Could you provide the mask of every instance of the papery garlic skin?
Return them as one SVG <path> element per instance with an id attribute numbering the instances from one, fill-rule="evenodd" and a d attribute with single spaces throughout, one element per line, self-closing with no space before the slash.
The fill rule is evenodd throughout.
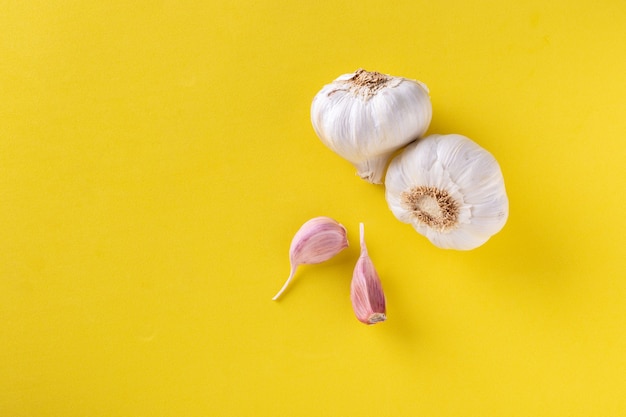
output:
<path id="1" fill-rule="evenodd" d="M 411 224 L 419 233 L 425 236 L 436 246 L 447 249 L 470 250 L 480 246 L 503 228 L 508 218 L 509 203 L 500 166 L 490 153 L 468 138 L 457 134 L 448 135 L 431 135 L 406 147 L 401 154 L 392 160 L 387 171 L 385 182 L 387 203 L 395 216 L 402 222 Z"/>
<path id="2" fill-rule="evenodd" d="M 360 177 L 368 182 L 379 184 L 383 182 L 385 169 L 389 159 L 395 151 L 423 135 L 428 129 L 432 116 L 432 107 L 427 86 L 419 81 L 359 69 L 353 73 L 342 75 L 321 89 L 313 99 L 311 110 L 311 121 L 316 134 L 325 145 L 355 166 Z"/>
<path id="3" fill-rule="evenodd" d="M 305 264 L 315 264 L 323 262 L 335 256 L 344 249 L 348 247 L 347 232 L 346 228 L 335 220 L 329 217 L 321 216 L 312 219 L 304 223 L 296 233 L 293 238 L 290 247 L 290 262 L 291 268 L 289 277 L 281 289 L 272 299 L 277 300 L 288 286 L 296 272 L 297 266 Z"/>
<path id="4" fill-rule="evenodd" d="M 360 239 L 361 253 L 353 272 L 353 277 L 351 283 L 351 300 L 354 312 L 358 320 L 368 325 L 378 323 L 386 320 L 386 301 L 379 276 L 368 253 L 364 238 L 364 225 L 360 222 Z"/>

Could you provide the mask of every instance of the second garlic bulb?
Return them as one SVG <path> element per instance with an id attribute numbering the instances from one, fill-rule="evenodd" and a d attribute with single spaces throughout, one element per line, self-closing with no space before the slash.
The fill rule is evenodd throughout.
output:
<path id="1" fill-rule="evenodd" d="M 508 218 L 509 206 L 502 173 L 498 163 L 490 153 L 468 138 L 461 135 L 452 134 L 448 135 L 431 135 L 406 147 L 390 164 L 385 178 L 386 198 L 390 209 L 400 221 L 411 224 L 419 233 L 425 236 L 436 246 L 447 249 L 470 250 L 482 245 L 493 235 L 502 229 Z"/>
<path id="2" fill-rule="evenodd" d="M 377 184 L 382 183 L 386 165 L 393 152 L 420 137 L 427 131 L 432 117 L 432 107 L 427 86 L 418 81 L 358 69 L 353 73 L 343 75 L 324 87 L 314 98 L 311 109 L 311 119 L 315 132 L 325 145 L 355 166 L 360 177 L 369 182 Z"/>

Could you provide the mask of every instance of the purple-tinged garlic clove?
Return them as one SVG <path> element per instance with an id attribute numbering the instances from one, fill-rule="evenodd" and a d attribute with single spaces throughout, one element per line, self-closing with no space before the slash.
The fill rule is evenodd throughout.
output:
<path id="1" fill-rule="evenodd" d="M 290 250 L 290 261 L 291 269 L 289 277 L 281 289 L 272 299 L 277 300 L 289 285 L 296 272 L 297 267 L 304 264 L 317 264 L 326 261 L 338 254 L 339 252 L 348 247 L 347 232 L 346 228 L 335 220 L 329 217 L 321 216 L 312 219 L 303 224 L 294 236 L 291 243 Z"/>
<path id="2" fill-rule="evenodd" d="M 360 222 L 360 239 L 361 253 L 354 270 L 351 285 L 351 300 L 354 312 L 358 320 L 369 325 L 378 323 L 386 320 L 386 302 L 381 282 L 377 272 L 368 254 L 364 238 L 364 225 Z"/>

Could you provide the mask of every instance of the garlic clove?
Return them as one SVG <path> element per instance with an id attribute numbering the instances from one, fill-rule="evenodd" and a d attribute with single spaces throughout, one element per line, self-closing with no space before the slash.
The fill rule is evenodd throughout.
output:
<path id="1" fill-rule="evenodd" d="M 385 182 L 385 196 L 390 209 L 400 221 L 411 224 L 417 232 L 425 236 L 435 245 L 442 248 L 462 250 L 470 250 L 482 245 L 503 228 L 507 220 L 509 209 L 508 199 L 501 170 L 496 160 L 490 153 L 468 138 L 461 135 L 431 135 L 406 147 L 399 155 L 392 160 L 387 171 Z"/>
<path id="2" fill-rule="evenodd" d="M 272 299 L 277 300 L 286 289 L 294 276 L 298 266 L 305 264 L 315 264 L 323 262 L 333 257 L 348 246 L 347 235 L 347 231 L 345 227 L 332 218 L 321 216 L 312 219 L 304 223 L 294 236 L 290 246 L 290 263 L 291 267 L 289 277 L 281 289 Z"/>
<path id="3" fill-rule="evenodd" d="M 389 159 L 395 151 L 422 136 L 428 129 L 432 116 L 432 107 L 427 86 L 418 81 L 359 69 L 354 73 L 342 75 L 321 89 L 314 97 L 311 108 L 311 119 L 314 130 L 322 142 L 333 151 L 354 165 L 359 176 L 366 181 L 376 184 L 382 184 L 386 167 Z"/>
<path id="4" fill-rule="evenodd" d="M 364 238 L 364 225 L 360 222 L 360 239 L 361 253 L 354 270 L 351 285 L 351 300 L 354 312 L 358 320 L 368 325 L 378 323 L 386 320 L 386 302 L 379 276 L 368 254 Z"/>

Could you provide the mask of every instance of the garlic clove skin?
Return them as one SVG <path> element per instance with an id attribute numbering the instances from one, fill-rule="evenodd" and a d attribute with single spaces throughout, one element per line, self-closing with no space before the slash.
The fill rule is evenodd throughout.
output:
<path id="1" fill-rule="evenodd" d="M 294 276 L 298 266 L 305 264 L 315 264 L 323 262 L 335 256 L 344 249 L 348 247 L 347 232 L 346 228 L 335 220 L 329 217 L 321 216 L 312 219 L 304 223 L 296 233 L 293 238 L 290 247 L 290 263 L 291 267 L 289 277 L 281 289 L 272 299 L 277 300 L 286 289 Z"/>
<path id="2" fill-rule="evenodd" d="M 379 276 L 368 254 L 364 238 L 364 225 L 360 222 L 360 239 L 361 253 L 354 270 L 351 285 L 351 300 L 354 312 L 358 320 L 365 324 L 369 325 L 378 323 L 386 320 L 386 302 Z"/>
<path id="3" fill-rule="evenodd" d="M 482 245 L 503 228 L 508 218 L 509 203 L 500 166 L 490 153 L 465 136 L 450 133 L 450 135 L 431 135 L 406 147 L 390 164 L 385 179 L 385 195 L 389 208 L 400 221 L 411 224 L 417 232 L 425 236 L 436 246 L 447 249 L 470 250 Z"/>
<path id="4" fill-rule="evenodd" d="M 424 135 L 430 124 L 432 116 L 432 107 L 427 86 L 419 81 L 359 69 L 353 73 L 342 75 L 321 89 L 314 97 L 311 108 L 311 121 L 316 134 L 327 147 L 354 165 L 359 176 L 370 183 L 381 184 L 389 158 L 397 150 Z"/>

